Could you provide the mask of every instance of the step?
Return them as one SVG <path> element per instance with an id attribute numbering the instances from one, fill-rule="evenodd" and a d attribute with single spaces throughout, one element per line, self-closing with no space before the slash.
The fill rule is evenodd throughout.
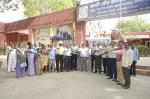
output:
<path id="1" fill-rule="evenodd" d="M 136 68 L 139 69 L 150 70 L 150 66 L 138 66 L 137 64 Z"/>
<path id="2" fill-rule="evenodd" d="M 138 69 L 136 69 L 137 74 L 146 76 L 150 76 L 150 70 Z"/>

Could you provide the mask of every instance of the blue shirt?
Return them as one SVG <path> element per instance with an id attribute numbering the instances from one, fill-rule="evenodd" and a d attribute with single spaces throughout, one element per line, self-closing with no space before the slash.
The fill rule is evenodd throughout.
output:
<path id="1" fill-rule="evenodd" d="M 133 50 L 133 60 L 138 61 L 139 55 L 138 50 L 139 49 L 135 48 Z"/>
<path id="2" fill-rule="evenodd" d="M 48 52 L 48 58 L 51 59 L 55 59 L 56 49 L 54 48 L 50 48 Z"/>
<path id="3" fill-rule="evenodd" d="M 37 53 L 38 47 L 34 47 L 35 53 Z"/>

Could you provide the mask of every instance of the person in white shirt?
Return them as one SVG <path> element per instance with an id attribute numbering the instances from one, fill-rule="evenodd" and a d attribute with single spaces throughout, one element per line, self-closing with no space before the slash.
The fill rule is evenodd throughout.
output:
<path id="1" fill-rule="evenodd" d="M 108 67 L 108 75 L 109 75 L 108 79 L 113 79 L 113 81 L 117 81 L 117 75 L 116 62 L 116 53 L 113 52 L 115 47 L 115 43 L 112 41 L 109 46 L 108 51 L 108 62 L 109 60 Z"/>
<path id="2" fill-rule="evenodd" d="M 60 72 L 58 71 L 63 72 L 63 59 L 64 55 L 63 57 L 64 53 L 64 48 L 62 43 L 60 43 L 58 47 L 57 45 L 56 52 L 56 66 L 57 72 Z"/>
<path id="3" fill-rule="evenodd" d="M 101 72 L 101 68 L 102 69 L 101 65 L 102 61 L 102 48 L 101 48 L 99 43 L 98 43 L 95 49 L 95 69 L 94 73 L 97 73 L 98 70 L 100 75 Z"/>
<path id="4" fill-rule="evenodd" d="M 71 69 L 71 49 L 67 46 L 69 45 L 65 45 L 64 52 L 64 67 L 65 71 L 70 71 Z"/>
<path id="5" fill-rule="evenodd" d="M 7 64 L 8 68 L 7 66 L 7 72 L 9 72 L 13 71 L 14 73 L 16 66 L 16 60 L 17 62 L 16 56 L 16 52 L 15 45 L 13 44 L 11 44 L 11 46 L 8 52 L 9 53 L 8 56 L 8 66 Z"/>
<path id="6" fill-rule="evenodd" d="M 131 88 L 130 87 L 131 82 L 130 75 L 130 68 L 133 61 L 133 50 L 129 48 L 129 44 L 127 41 L 124 45 L 125 49 L 123 49 L 122 54 L 122 61 L 123 73 L 125 82 L 123 86 L 125 89 Z"/>
<path id="7" fill-rule="evenodd" d="M 55 60 L 56 48 L 52 45 L 50 45 L 50 47 L 48 51 L 48 59 L 49 63 L 48 61 L 49 65 L 49 72 L 54 71 L 55 71 Z"/>
<path id="8" fill-rule="evenodd" d="M 71 61 L 71 70 L 76 70 L 77 68 L 77 56 L 79 48 L 74 42 L 71 47 L 72 56 L 71 59 L 72 63 Z"/>
<path id="9" fill-rule="evenodd" d="M 102 64 L 103 62 L 103 66 L 104 74 L 107 75 L 108 75 L 108 56 L 107 58 L 108 54 L 107 51 L 107 47 L 106 43 L 103 43 L 102 49 L 102 53 L 104 53 L 102 56 L 103 61 Z"/>
<path id="10" fill-rule="evenodd" d="M 89 49 L 86 47 L 85 46 L 83 43 L 82 46 L 79 50 L 80 57 L 80 61 L 81 71 L 87 71 L 87 62 L 89 55 Z"/>
<path id="11" fill-rule="evenodd" d="M 95 56 L 96 48 L 96 42 L 94 40 L 93 43 L 91 47 L 91 72 L 93 72 L 95 60 Z"/>

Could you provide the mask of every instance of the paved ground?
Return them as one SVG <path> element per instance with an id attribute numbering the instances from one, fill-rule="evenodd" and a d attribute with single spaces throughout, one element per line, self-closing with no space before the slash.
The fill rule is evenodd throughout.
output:
<path id="1" fill-rule="evenodd" d="M 88 72 L 87 73 L 78 71 L 74 72 L 53 73 L 46 73 L 40 76 L 30 77 L 27 76 L 23 78 L 15 78 L 15 73 L 8 73 L 1 71 L 0 72 L 0 99 L 150 99 L 150 77 L 138 76 L 136 78 L 132 78 L 132 83 L 131 88 L 127 90 L 117 85 L 112 81 L 108 79 L 102 74 L 101 75 Z"/>

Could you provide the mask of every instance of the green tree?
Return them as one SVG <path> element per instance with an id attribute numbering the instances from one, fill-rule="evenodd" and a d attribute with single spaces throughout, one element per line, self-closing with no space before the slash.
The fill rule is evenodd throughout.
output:
<path id="1" fill-rule="evenodd" d="M 18 5 L 20 1 L 21 0 L 0 0 L 0 12 L 5 12 L 3 11 L 11 10 L 16 11 L 18 9 Z"/>
<path id="2" fill-rule="evenodd" d="M 116 28 L 119 30 L 121 30 L 119 31 L 123 33 L 128 32 L 143 32 L 147 30 L 150 30 L 150 24 L 145 22 L 142 18 L 136 16 L 136 17 L 131 18 L 133 19 L 126 20 L 122 20 L 117 23 Z"/>
<path id="3" fill-rule="evenodd" d="M 31 17 L 29 16 L 34 16 L 38 15 L 52 12 L 61 10 L 73 7 L 77 6 L 76 5 L 76 0 L 22 0 L 22 3 L 25 9 L 24 15 L 25 13 L 25 15 Z"/>

